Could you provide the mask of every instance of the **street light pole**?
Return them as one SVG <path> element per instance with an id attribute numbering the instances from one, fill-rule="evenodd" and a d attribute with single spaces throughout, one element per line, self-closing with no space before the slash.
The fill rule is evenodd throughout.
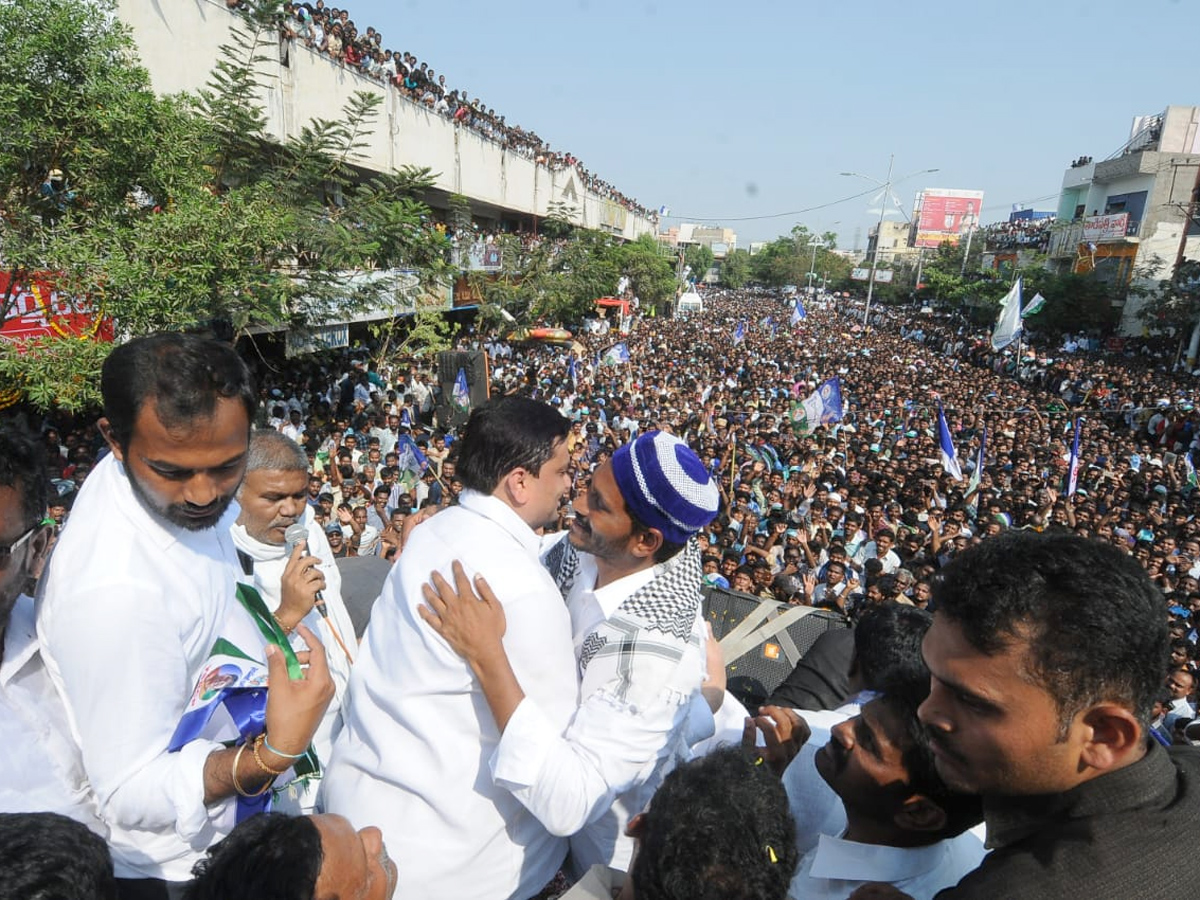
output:
<path id="1" fill-rule="evenodd" d="M 871 265 L 866 304 L 864 315 L 864 326 L 868 323 L 876 275 L 879 247 L 882 236 L 882 226 L 891 194 L 892 174 L 894 162 L 894 153 L 889 158 L 889 164 L 886 182 L 880 182 L 875 178 L 855 172 L 842 172 L 841 175 L 859 177 L 875 182 L 884 188 L 874 250 L 871 257 Z M 933 173 L 939 171 L 936 167 L 910 173 L 897 180 L 897 182 L 905 180 L 916 175 Z"/>
<path id="2" fill-rule="evenodd" d="M 879 248 L 882 237 L 882 226 L 890 198 L 891 179 L 894 162 L 894 153 L 889 158 L 889 166 L 886 180 L 884 185 L 884 189 L 879 220 L 877 227 L 876 241 L 872 257 L 864 317 L 864 326 L 868 326 L 870 309 L 873 296 L 873 288 L 875 283 Z"/>
<path id="3" fill-rule="evenodd" d="M 810 270 L 808 274 L 808 283 L 809 293 L 812 294 L 813 282 L 815 275 L 815 261 L 817 249 L 824 246 L 824 242 L 819 240 L 811 242 L 812 250 L 812 256 L 810 264 Z"/>

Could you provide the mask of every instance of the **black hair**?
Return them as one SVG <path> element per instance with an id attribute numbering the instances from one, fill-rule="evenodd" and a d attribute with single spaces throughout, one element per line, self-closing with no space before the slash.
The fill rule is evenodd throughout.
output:
<path id="1" fill-rule="evenodd" d="M 782 784 L 763 766 L 756 766 L 738 747 L 725 747 L 675 768 L 656 792 L 645 815 L 644 834 L 630 873 L 637 900 L 784 900 L 798 862 L 794 823 Z"/>
<path id="2" fill-rule="evenodd" d="M 917 607 L 888 601 L 865 608 L 854 628 L 855 665 L 865 689 L 882 693 L 910 692 L 923 689 L 927 693 L 929 689 L 929 673 L 921 653 L 922 641 L 932 622 L 932 614 Z"/>
<path id="3" fill-rule="evenodd" d="M 19 495 L 22 511 L 22 530 L 36 524 L 46 513 L 48 502 L 48 483 L 43 462 L 45 454 L 44 448 L 37 443 L 29 429 L 21 422 L 12 420 L 0 424 L 0 486 L 12 488 Z"/>
<path id="4" fill-rule="evenodd" d="M 261 900 L 314 900 L 317 881 L 323 859 L 320 833 L 310 817 L 278 813 L 266 813 L 251 817 L 238 824 L 228 836 L 208 849 L 206 857 L 193 866 L 193 879 L 186 889 L 185 900 L 230 900 L 234 898 L 251 897 Z"/>
<path id="5" fill-rule="evenodd" d="M 1026 644 L 1025 665 L 1029 677 L 1052 696 L 1058 708 L 1061 737 L 1078 711 L 1103 700 L 1118 703 L 1132 710 L 1146 728 L 1154 700 L 1168 672 L 1169 642 L 1166 601 L 1137 562 L 1108 543 L 1065 534 L 1008 531 L 968 549 L 938 574 L 932 585 L 937 612 L 955 623 L 973 648 L 986 655 L 996 655 L 1015 645 Z"/>
<path id="6" fill-rule="evenodd" d="M 111 857 L 105 841 L 80 823 L 57 813 L 0 813 L 0 900 L 115 900 L 117 893 Z"/>
<path id="7" fill-rule="evenodd" d="M 455 473 L 465 488 L 490 495 L 507 474 L 518 468 L 523 468 L 536 476 L 568 434 L 570 422 L 551 406 L 528 398 L 512 396 L 499 398 L 473 411 L 464 429 Z"/>
<path id="8" fill-rule="evenodd" d="M 653 559 L 656 564 L 664 563 L 679 553 L 687 544 L 670 542 L 664 538 L 654 555 Z M 650 533 L 651 527 L 646 525 L 626 506 L 626 512 L 631 521 L 633 535 L 640 536 Z"/>
<path id="9" fill-rule="evenodd" d="M 914 683 L 904 690 L 886 694 L 879 701 L 889 707 L 905 726 L 905 732 L 901 760 L 908 777 L 909 793 L 921 794 L 939 806 L 947 816 L 946 821 L 942 828 L 931 834 L 929 843 L 955 837 L 983 821 L 982 797 L 955 791 L 948 787 L 938 774 L 928 732 L 918 717 L 918 708 L 929 693 L 929 680 L 926 676 L 923 691 Z"/>
<path id="10" fill-rule="evenodd" d="M 250 371 L 231 346 L 214 340 L 182 333 L 162 332 L 131 340 L 113 350 L 104 361 L 101 376 L 101 389 L 106 417 L 114 440 L 123 450 L 128 447 L 137 417 L 147 400 L 154 402 L 156 416 L 166 428 L 186 428 L 196 421 L 211 418 L 220 399 L 236 399 L 243 404 L 249 421 L 253 420 L 256 408 L 256 391 Z"/>
<path id="11" fill-rule="evenodd" d="M 297 471 L 310 472 L 310 468 L 307 455 L 302 447 L 288 436 L 272 429 L 258 429 L 251 434 L 247 452 L 246 474 L 261 470 L 291 472 Z"/>

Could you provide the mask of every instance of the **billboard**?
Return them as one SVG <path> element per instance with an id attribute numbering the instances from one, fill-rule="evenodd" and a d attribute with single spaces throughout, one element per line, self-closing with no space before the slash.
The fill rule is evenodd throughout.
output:
<path id="1" fill-rule="evenodd" d="M 1129 213 L 1118 213 L 1085 217 L 1083 221 L 1082 238 L 1084 242 L 1094 243 L 1103 241 L 1120 240 L 1124 239 L 1127 233 Z"/>
<path id="2" fill-rule="evenodd" d="M 876 269 L 875 274 L 875 281 L 878 283 L 890 283 L 893 279 L 893 270 L 885 269 Z M 852 268 L 850 277 L 854 280 L 866 281 L 870 279 L 870 268 Z"/>
<path id="3" fill-rule="evenodd" d="M 915 246 L 934 248 L 947 241 L 954 244 L 979 225 L 984 192 L 952 189 L 927 189 L 918 194 L 917 230 Z"/>

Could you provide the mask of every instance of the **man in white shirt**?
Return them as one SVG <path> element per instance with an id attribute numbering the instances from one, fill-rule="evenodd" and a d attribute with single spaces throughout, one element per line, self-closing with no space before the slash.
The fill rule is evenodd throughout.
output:
<path id="1" fill-rule="evenodd" d="M 101 381 L 105 415 L 97 424 L 111 447 L 83 486 L 43 578 L 37 626 L 47 669 L 61 696 L 105 825 L 123 897 L 178 897 L 205 849 L 232 829 L 236 815 L 261 808 L 275 776 L 300 765 L 334 690 L 320 644 L 303 624 L 297 629 L 313 651 L 298 658 L 266 610 L 257 615 L 237 583 L 240 571 L 230 531 L 238 512 L 233 498 L 244 472 L 255 393 L 248 369 L 230 346 L 193 336 L 164 333 L 135 339 L 113 350 L 103 365 Z M 262 698 L 267 672 L 271 687 Z"/>
<path id="2" fill-rule="evenodd" d="M 901 560 L 892 548 L 895 542 L 895 537 L 893 532 L 885 528 L 876 532 L 875 539 L 862 545 L 854 556 L 854 563 L 861 568 L 869 559 L 879 559 L 883 566 L 882 574 L 889 575 L 894 573 L 901 565 Z"/>
<path id="3" fill-rule="evenodd" d="M 347 817 L 357 828 L 378 825 L 399 871 L 397 897 L 452 897 L 456 900 L 524 900 L 535 895 L 554 877 L 566 853 L 566 841 L 553 835 L 506 790 L 493 784 L 487 766 L 501 735 L 484 707 L 481 687 L 467 663 L 419 619 L 417 610 L 432 568 L 449 574 L 451 560 L 462 559 L 469 572 L 485 574 L 504 594 L 508 632 L 504 639 L 513 667 L 558 733 L 566 727 L 577 697 L 570 619 L 554 581 L 538 560 L 540 541 L 534 530 L 554 520 L 570 481 L 565 436 L 569 425 L 551 406 L 510 396 L 473 411 L 461 442 L 458 473 L 465 487 L 459 503 L 416 527 L 388 577 L 372 615 L 352 676 L 345 723 L 323 784 L 325 809 Z"/>
<path id="4" fill-rule="evenodd" d="M 313 742 L 320 765 L 328 764 L 334 739 L 342 724 L 341 713 L 355 651 L 354 626 L 341 597 L 341 577 L 324 532 L 307 503 L 308 458 L 298 444 L 276 432 L 261 429 L 251 435 L 245 476 L 237 495 L 240 512 L 231 532 L 244 576 L 252 579 L 267 608 L 298 650 L 306 649 L 294 630 L 302 621 L 328 649 L 327 658 L 335 692 Z M 274 810 L 313 812 L 320 779 L 319 770 L 301 781 L 276 790 Z M 298 540 L 288 536 L 288 528 L 300 524 L 305 538 Z M 316 607 L 318 596 L 325 610 Z"/>
<path id="5" fill-rule="evenodd" d="M 4 766 L 0 768 L 0 813 L 55 812 L 79 821 L 101 836 L 107 835 L 88 785 L 81 756 L 71 737 L 66 712 L 46 671 L 36 634 L 33 598 L 22 592 L 26 583 L 41 572 L 53 532 L 42 524 L 48 498 L 42 447 L 24 430 L 8 424 L 0 428 L 0 744 L 3 748 Z"/>
<path id="6" fill-rule="evenodd" d="M 575 661 L 580 678 L 580 704 L 564 734 L 533 695 L 534 684 L 513 671 L 501 640 L 514 631 L 484 580 L 475 583 L 487 602 L 474 602 L 470 582 L 458 572 L 456 595 L 439 575 L 434 579 L 444 597 L 426 591 L 432 610 L 422 608 L 422 617 L 470 661 L 503 736 L 489 762 L 493 783 L 507 789 L 554 834 L 571 835 L 571 872 L 578 876 L 596 864 L 626 870 L 634 847 L 625 827 L 631 817 L 643 811 L 655 789 L 678 761 L 690 758 L 690 746 L 712 733 L 712 717 L 699 692 L 705 675 L 704 630 L 700 608 L 701 558 L 693 536 L 712 521 L 719 509 L 719 493 L 702 461 L 679 438 L 654 430 L 619 448 L 594 474 L 587 491 L 579 497 L 568 539 L 554 543 L 545 560 L 568 601 Z"/>
<path id="7" fill-rule="evenodd" d="M 937 774 L 927 737 L 915 713 L 928 691 L 928 686 L 911 694 L 886 694 L 865 704 L 857 716 L 833 727 L 829 742 L 815 754 L 815 769 L 841 800 L 846 814 L 846 829 L 838 835 L 820 834 L 815 848 L 802 857 L 789 895 L 808 900 L 845 900 L 866 882 L 887 882 L 916 900 L 931 900 L 941 889 L 952 886 L 978 866 L 985 853 L 982 842 L 967 830 L 983 821 L 980 798 L 951 792 Z"/>

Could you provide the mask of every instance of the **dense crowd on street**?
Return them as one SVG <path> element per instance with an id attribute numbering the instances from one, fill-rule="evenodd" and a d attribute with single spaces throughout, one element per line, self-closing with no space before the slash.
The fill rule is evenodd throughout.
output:
<path id="1" fill-rule="evenodd" d="M 71 836 L 57 820 L 18 823 L 51 852 L 56 838 L 84 846 L 120 880 L 85 896 L 212 898 L 254 895 L 293 877 L 279 897 L 610 897 L 732 897 L 1063 897 L 1185 897 L 1197 878 L 1170 865 L 1188 851 L 1198 821 L 1196 691 L 1200 610 L 1200 496 L 1192 463 L 1200 440 L 1194 376 L 1153 341 L 1106 350 L 1090 335 L 1038 337 L 993 351 L 988 328 L 954 316 L 879 307 L 866 326 L 857 302 L 816 295 L 801 317 L 774 291 L 715 291 L 687 318 L 636 314 L 627 332 L 580 328 L 572 341 L 552 345 L 463 329 L 455 349 L 486 352 L 491 403 L 474 406 L 432 359 L 379 358 L 366 346 L 298 358 L 240 360 L 213 342 L 173 335 L 130 342 L 106 363 L 104 419 L 47 417 L 28 439 L 0 432 L 0 613 L 11 616 L 0 659 L 0 740 L 16 748 L 9 774 L 0 777 L 0 835 L 10 813 L 60 811 L 100 837 Z M 702 624 L 701 586 L 837 620 L 758 710 L 728 693 L 722 648 Z M 225 503 L 193 500 L 197 482 Z"/>
<path id="2" fill-rule="evenodd" d="M 1014 219 L 985 226 L 980 230 L 990 249 L 1003 250 L 1013 249 L 1022 250 L 1032 250 L 1043 253 L 1048 250 L 1051 230 L 1056 221 L 1054 216 L 1038 218 Z"/>
<path id="3" fill-rule="evenodd" d="M 357 71 L 370 79 L 389 85 L 406 98 L 550 170 L 574 170 L 585 189 L 642 216 L 653 217 L 654 213 L 587 168 L 570 152 L 553 148 L 533 130 L 507 123 L 505 117 L 463 88 L 452 88 L 447 84 L 446 77 L 408 51 L 396 51 L 385 47 L 383 35 L 371 25 L 361 32 L 347 10 L 326 6 L 324 1 L 284 4 L 280 27 L 282 39 L 288 47 L 303 46 L 328 59 L 336 65 Z M 232 9 L 241 6 L 240 0 L 228 0 Z"/>

